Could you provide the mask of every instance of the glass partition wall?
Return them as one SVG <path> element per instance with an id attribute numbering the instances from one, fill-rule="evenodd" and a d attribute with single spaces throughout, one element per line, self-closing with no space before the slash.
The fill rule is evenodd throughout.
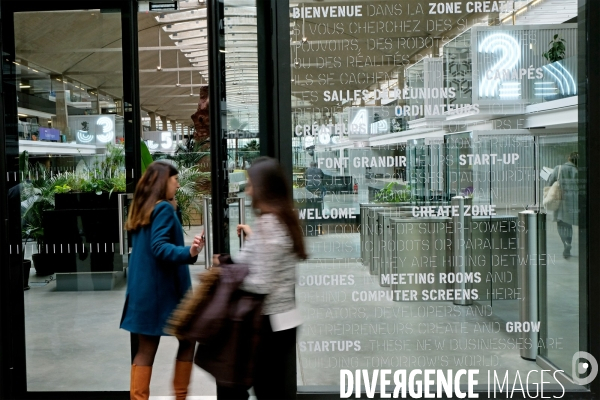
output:
<path id="1" fill-rule="evenodd" d="M 124 298 L 127 252 L 122 243 L 119 196 L 125 192 L 134 172 L 126 169 L 124 87 L 121 11 L 117 10 L 90 9 L 85 10 L 14 13 L 14 64 L 17 86 L 19 171 L 11 177 L 18 184 L 11 189 L 8 201 L 17 205 L 11 218 L 20 218 L 22 244 L 12 250 L 21 256 L 23 268 L 27 389 L 31 391 L 78 391 L 127 390 L 130 346 L 129 335 L 120 333 L 118 329 Z M 67 37 L 56 27 L 69 27 L 70 33 Z"/>
<path id="2" fill-rule="evenodd" d="M 409 2 L 319 1 L 290 4 L 294 189 L 295 199 L 311 257 L 300 266 L 296 298 L 306 321 L 298 337 L 298 392 L 319 390 L 338 392 L 350 379 L 339 371 L 407 370 L 440 369 L 446 370 L 479 369 L 477 390 L 485 391 L 507 377 L 511 390 L 516 376 L 527 376 L 530 391 L 543 380 L 551 390 L 577 390 L 575 382 L 585 371 L 572 371 L 570 361 L 581 350 L 578 329 L 586 319 L 585 287 L 579 277 L 586 264 L 578 240 L 578 188 L 585 184 L 577 173 L 577 74 L 577 5 L 570 1 L 562 15 L 550 14 L 552 1 L 537 1 L 485 5 L 474 2 Z M 569 199 L 555 211 L 544 206 L 544 191 L 558 179 Z M 564 54 L 554 55 L 548 50 L 556 43 L 564 44 Z"/>

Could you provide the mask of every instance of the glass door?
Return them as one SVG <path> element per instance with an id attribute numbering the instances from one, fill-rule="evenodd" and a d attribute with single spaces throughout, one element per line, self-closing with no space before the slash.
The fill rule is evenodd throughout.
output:
<path id="1" fill-rule="evenodd" d="M 213 192 L 213 213 L 215 232 L 214 242 L 216 252 L 229 253 L 234 257 L 239 253 L 243 239 L 237 238 L 237 224 L 252 225 L 254 216 L 250 198 L 244 193 L 248 180 L 247 172 L 254 160 L 261 155 L 261 141 L 259 135 L 259 92 L 257 6 L 256 0 L 227 0 L 211 2 L 210 17 L 214 19 L 213 33 L 215 38 L 209 46 L 209 55 L 215 58 L 198 60 L 198 65 L 212 65 L 211 73 L 219 74 L 218 78 L 211 80 L 215 88 L 210 92 L 218 94 L 217 114 L 212 111 L 211 143 L 218 145 L 212 147 L 211 156 L 217 160 L 220 171 L 213 171 L 214 175 L 223 177 L 218 183 L 218 193 Z"/>
<path id="2" fill-rule="evenodd" d="M 127 199 L 139 176 L 137 114 L 133 109 L 131 54 L 138 50 L 131 49 L 130 37 L 124 38 L 131 22 L 127 9 L 113 1 L 114 8 L 65 9 L 37 11 L 20 11 L 15 4 L 4 6 L 3 13 L 12 31 L 5 30 L 4 66 L 3 87 L 6 96 L 7 136 L 6 158 L 8 166 L 7 181 L 11 231 L 9 251 L 13 270 L 22 272 L 18 279 L 11 278 L 11 291 L 15 304 L 13 320 L 25 319 L 11 328 L 14 337 L 12 353 L 17 379 L 13 382 L 15 393 L 32 392 L 128 392 L 131 347 L 129 333 L 118 329 L 125 297 L 128 246 L 122 233 Z"/>

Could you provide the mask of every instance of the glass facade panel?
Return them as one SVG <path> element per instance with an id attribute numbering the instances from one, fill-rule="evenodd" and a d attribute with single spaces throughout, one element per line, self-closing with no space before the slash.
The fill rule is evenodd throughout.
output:
<path id="1" fill-rule="evenodd" d="M 129 336 L 117 334 L 124 296 L 126 257 L 120 252 L 118 196 L 125 191 L 126 181 L 124 142 L 123 85 L 121 12 L 93 10 L 15 13 L 14 22 L 19 139 L 19 169 L 13 179 L 20 183 L 11 189 L 20 199 L 22 245 L 20 249 L 25 275 L 25 318 L 27 385 L 29 391 L 77 390 L 81 391 L 126 390 L 129 385 L 126 377 L 129 366 Z M 65 376 L 69 376 L 69 383 L 63 386 Z M 59 26 L 70 31 L 67 36 Z"/>
<path id="2" fill-rule="evenodd" d="M 356 371 L 401 370 L 423 382 L 423 370 L 477 370 L 475 390 L 500 390 L 494 382 L 507 376 L 511 391 L 516 377 L 529 377 L 522 382 L 532 390 L 543 380 L 553 389 L 575 390 L 570 361 L 577 351 L 583 351 L 576 327 L 585 324 L 586 304 L 580 301 L 586 290 L 578 277 L 585 264 L 577 230 L 581 217 L 577 202 L 583 182 L 578 172 L 578 134 L 577 3 L 564 3 L 565 12 L 557 16 L 552 0 L 514 2 L 480 2 L 312 1 L 290 5 L 294 195 L 311 258 L 300 266 L 296 298 L 306 321 L 298 337 L 299 390 L 335 391 L 352 389 Z M 561 185 L 563 198 L 557 210 L 544 201 L 544 195 L 556 180 Z"/>

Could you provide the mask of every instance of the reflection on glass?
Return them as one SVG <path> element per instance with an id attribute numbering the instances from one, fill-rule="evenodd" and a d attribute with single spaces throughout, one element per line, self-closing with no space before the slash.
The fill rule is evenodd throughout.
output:
<path id="1" fill-rule="evenodd" d="M 542 17 L 543 2 L 523 2 L 522 11 L 499 9 L 492 12 L 474 12 L 471 2 L 397 4 L 388 0 L 377 4 L 357 1 L 345 8 L 332 1 L 314 1 L 291 7 L 292 122 L 295 199 L 311 258 L 301 266 L 296 296 L 306 321 L 299 338 L 299 383 L 337 391 L 340 370 L 374 369 L 479 368 L 480 383 L 487 383 L 487 370 L 511 377 L 555 365 L 571 374 L 569 363 L 573 354 L 580 349 L 577 334 L 564 329 L 579 324 L 586 314 L 580 306 L 579 268 L 585 267 L 578 250 L 577 218 L 560 222 L 541 205 L 547 180 L 577 147 L 577 76 L 576 72 L 577 24 L 568 20 L 578 13 L 573 5 L 563 16 Z M 535 213 L 539 221 L 537 235 L 528 242 L 522 221 L 524 212 Z M 546 55 L 553 41 L 563 39 L 567 51 L 557 59 Z M 520 310 L 526 302 L 540 314 L 537 321 L 526 321 Z M 534 289 L 526 286 L 523 273 L 534 269 L 540 276 Z M 581 187 L 581 177 L 568 176 L 570 188 Z M 533 348 L 534 357 L 524 357 L 522 346 Z M 348 16 L 352 6 L 361 7 L 361 15 Z M 353 344 L 343 348 L 332 345 L 343 340 Z M 542 379 L 538 371 L 529 386 Z"/>
<path id="2" fill-rule="evenodd" d="M 129 367 L 129 337 L 118 332 L 118 322 L 123 299 L 125 258 L 120 255 L 117 195 L 125 191 L 124 129 L 122 104 L 123 86 L 121 36 L 121 17 L 119 13 L 105 13 L 99 10 L 15 13 L 15 34 L 20 162 L 19 168 L 23 257 L 33 263 L 29 280 L 30 290 L 25 293 L 25 312 L 28 391 L 82 390 L 127 390 L 129 383 L 123 372 Z M 70 37 L 63 36 L 57 26 L 70 26 Z M 56 383 L 69 379 L 68 388 Z"/>

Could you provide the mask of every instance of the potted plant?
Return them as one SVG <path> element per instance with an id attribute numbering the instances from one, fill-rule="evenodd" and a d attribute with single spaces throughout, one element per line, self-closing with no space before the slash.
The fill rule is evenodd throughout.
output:
<path id="1" fill-rule="evenodd" d="M 566 40 L 562 38 L 559 38 L 559 34 L 555 34 L 552 41 L 549 43 L 550 47 L 548 51 L 542 54 L 543 57 L 547 59 L 551 63 L 563 60 L 565 58 L 566 46 L 565 47 Z"/>
<path id="2" fill-rule="evenodd" d="M 123 148 L 119 146 L 108 146 L 105 158 L 83 172 L 66 172 L 50 176 L 44 166 L 38 164 L 34 167 L 28 165 L 25 176 L 31 178 L 22 184 L 21 191 L 23 230 L 22 235 L 27 240 L 34 240 L 38 245 L 39 252 L 33 255 L 33 261 L 37 274 L 44 275 L 55 273 L 57 267 L 68 272 L 76 268 L 74 253 L 54 251 L 55 246 L 66 244 L 83 244 L 84 240 L 91 243 L 114 243 L 119 230 L 114 227 L 117 223 L 117 197 L 115 192 L 124 192 L 126 187 L 125 181 Z M 112 259 L 112 250 L 106 253 L 107 260 L 96 264 L 106 264 L 106 268 L 110 268 Z M 80 216 L 81 224 L 78 228 L 77 220 Z M 85 253 L 79 252 L 80 258 L 85 257 Z"/>
<path id="3" fill-rule="evenodd" d="M 120 193 L 126 191 L 126 181 L 124 171 L 124 150 L 123 146 L 108 145 L 106 149 L 106 154 L 104 158 L 93 166 L 86 164 L 86 171 L 77 173 L 66 173 L 62 174 L 65 179 L 62 186 L 58 184 L 54 188 L 56 195 L 56 209 L 68 209 L 117 208 L 117 196 L 113 196 L 113 193 Z"/>

